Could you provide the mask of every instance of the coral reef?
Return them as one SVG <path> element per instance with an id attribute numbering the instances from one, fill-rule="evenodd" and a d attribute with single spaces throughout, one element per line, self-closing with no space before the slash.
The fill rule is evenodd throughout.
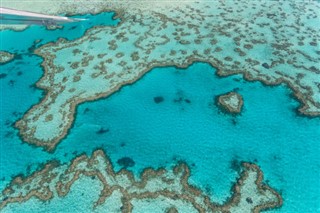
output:
<path id="1" fill-rule="evenodd" d="M 249 81 L 260 81 L 267 85 L 287 84 L 292 90 L 296 98 L 301 102 L 300 113 L 306 116 L 320 116 L 319 69 L 320 54 L 319 47 L 320 31 L 316 24 L 318 20 L 319 2 L 313 1 L 308 3 L 292 1 L 279 2 L 269 1 L 214 1 L 210 2 L 202 1 L 159 1 L 155 2 L 135 1 L 128 1 L 84 3 L 65 3 L 58 1 L 49 9 L 51 13 L 64 12 L 69 14 L 108 11 L 116 11 L 117 17 L 122 21 L 116 26 L 97 26 L 90 29 L 81 38 L 71 41 L 61 39 L 54 43 L 48 43 L 35 50 L 35 54 L 44 58 L 42 65 L 45 71 L 44 75 L 36 85 L 46 91 L 46 95 L 39 104 L 32 107 L 16 124 L 24 141 L 52 151 L 56 146 L 67 134 L 72 125 L 77 105 L 86 101 L 90 101 L 109 96 L 125 85 L 133 83 L 155 67 L 166 66 L 185 67 L 196 61 L 207 62 L 218 69 L 217 74 L 221 76 L 227 76 L 240 73 Z M 4 0 L 3 5 L 11 6 L 10 2 Z M 23 1 L 17 5 L 29 4 Z"/>
<path id="2" fill-rule="evenodd" d="M 133 174 L 127 170 L 123 169 L 116 173 L 110 161 L 102 150 L 98 150 L 93 153 L 91 157 L 84 155 L 77 157 L 69 164 L 60 164 L 56 162 L 48 162 L 43 168 L 27 177 L 19 176 L 13 179 L 8 187 L 4 189 L 1 195 L 0 209 L 4 210 L 9 205 L 26 202 L 34 197 L 43 201 L 51 200 L 57 197 L 63 197 L 68 195 L 74 183 L 83 181 L 85 177 L 89 177 L 93 180 L 101 183 L 100 191 L 95 190 L 91 193 L 98 193 L 99 197 L 97 201 L 93 203 L 91 208 L 95 209 L 106 206 L 111 206 L 119 200 L 122 204 L 117 207 L 120 212 L 131 212 L 139 208 L 141 204 L 147 208 L 148 206 L 152 207 L 151 203 L 165 207 L 167 212 L 186 212 L 182 210 L 187 206 L 191 212 L 257 212 L 268 209 L 282 206 L 282 199 L 280 195 L 268 186 L 262 183 L 263 175 L 259 167 L 253 164 L 247 163 L 242 163 L 242 171 L 239 178 L 232 189 L 232 196 L 222 205 L 211 202 L 210 198 L 197 188 L 189 184 L 190 169 L 184 162 L 177 165 L 171 170 L 167 170 L 163 168 L 156 170 L 148 168 L 142 172 L 140 180 L 136 180 Z M 85 181 L 83 187 L 90 187 Z"/>
<path id="3" fill-rule="evenodd" d="M 0 51 L 0 65 L 3 64 L 7 63 L 13 60 L 15 56 L 14 54 L 4 51 Z"/>
<path id="4" fill-rule="evenodd" d="M 235 92 L 229 92 L 229 93 L 222 95 L 221 94 L 218 98 L 218 106 L 221 106 L 223 110 L 233 114 L 237 114 L 240 113 L 243 105 L 243 99 L 241 95 Z"/>

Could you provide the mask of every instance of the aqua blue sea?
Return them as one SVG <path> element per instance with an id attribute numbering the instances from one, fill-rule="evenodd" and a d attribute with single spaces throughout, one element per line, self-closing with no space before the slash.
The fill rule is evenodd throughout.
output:
<path id="1" fill-rule="evenodd" d="M 104 13 L 94 16 L 89 15 L 90 21 L 79 26 L 72 24 L 58 30 L 49 31 L 42 27 L 31 27 L 22 32 L 0 31 L 1 44 L 0 49 L 18 53 L 19 57 L 12 62 L 1 66 L 0 73 L 6 73 L 6 77 L 0 79 L 1 85 L 0 107 L 1 113 L 0 190 L 2 190 L 12 177 L 20 173 L 29 174 L 50 159 L 58 159 L 65 163 L 81 153 L 91 154 L 96 148 L 103 148 L 110 157 L 116 169 L 121 169 L 116 160 L 127 156 L 134 160 L 135 166 L 128 168 L 137 175 L 146 167 L 170 167 L 182 159 L 190 165 L 192 174 L 190 182 L 201 188 L 216 201 L 223 202 L 230 194 L 230 187 L 238 176 L 236 168 L 237 162 L 246 161 L 258 163 L 264 173 L 266 182 L 282 194 L 284 201 L 282 208 L 268 212 L 292 213 L 301 212 L 309 213 L 320 212 L 320 157 L 320 118 L 308 118 L 297 115 L 296 110 L 299 104 L 292 96 L 292 92 L 284 85 L 272 87 L 256 82 L 247 82 L 239 75 L 221 78 L 215 74 L 216 70 L 207 63 L 195 63 L 186 69 L 178 69 L 174 67 L 156 68 L 132 85 L 126 86 L 108 98 L 78 106 L 76 120 L 67 137 L 58 146 L 54 153 L 48 153 L 39 148 L 34 147 L 22 142 L 12 124 L 43 97 L 42 91 L 34 87 L 34 83 L 42 76 L 41 58 L 30 53 L 35 39 L 43 39 L 39 45 L 56 40 L 60 37 L 75 39 L 83 35 L 86 29 L 98 24 L 116 25 L 119 20 L 112 20 L 113 13 Z M 242 114 L 235 117 L 222 113 L 214 103 L 215 96 L 234 90 L 243 95 L 245 104 Z M 163 96 L 163 102 L 155 104 L 154 97 Z M 98 133 L 101 128 L 108 131 L 102 134 Z"/>

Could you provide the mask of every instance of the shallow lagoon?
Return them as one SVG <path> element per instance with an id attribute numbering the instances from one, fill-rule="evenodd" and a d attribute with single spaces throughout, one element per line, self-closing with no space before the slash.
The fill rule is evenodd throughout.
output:
<path id="1" fill-rule="evenodd" d="M 6 78 L 1 79 L 2 100 L 1 125 L 7 123 L 1 131 L 1 178 L 5 178 L 1 185 L 1 190 L 10 180 L 10 176 L 32 171 L 50 159 L 56 158 L 64 162 L 83 152 L 90 154 L 94 150 L 101 147 L 106 150 L 117 170 L 121 168 L 116 162 L 119 158 L 130 157 L 135 161 L 135 165 L 129 169 L 138 175 L 144 167 L 169 167 L 180 160 L 186 161 L 191 167 L 192 172 L 191 181 L 211 195 L 213 200 L 224 201 L 229 195 L 231 185 L 237 176 L 236 167 L 238 161 L 250 161 L 259 164 L 270 186 L 283 193 L 284 203 L 283 207 L 273 212 L 315 212 L 319 210 L 319 198 L 320 188 L 318 171 L 320 166 L 320 161 L 317 156 L 320 150 L 318 142 L 320 137 L 320 118 L 313 119 L 298 116 L 295 110 L 299 103 L 291 97 L 291 92 L 286 86 L 266 87 L 257 81 L 253 83 L 244 81 L 241 76 L 231 76 L 223 79 L 215 75 L 215 69 L 205 63 L 196 63 L 185 69 L 169 68 L 156 68 L 136 83 L 125 87 L 110 97 L 105 99 L 80 105 L 74 125 L 67 138 L 60 143 L 54 153 L 50 154 L 21 142 L 11 124 L 16 120 L 42 96 L 40 91 L 30 87 L 43 75 L 40 66 L 41 58 L 28 54 L 23 54 L 21 59 L 16 60 L 1 67 L 1 71 L 8 74 Z M 233 90 L 237 91 L 244 97 L 244 109 L 240 116 L 235 117 L 222 113 L 214 103 L 215 96 Z M 74 40 L 75 36 L 67 27 L 62 30 L 48 31 L 38 27 L 33 27 L 21 32 L 4 31 L 3 34 L 25 37 L 35 34 L 49 37 L 45 42 L 56 40 L 60 35 Z M 24 52 L 31 46 L 34 38 L 25 39 L 24 45 L 16 47 L 14 43 L 7 43 L 2 46 L 4 50 Z M 157 104 L 153 99 L 159 96 L 163 97 L 163 101 Z"/>

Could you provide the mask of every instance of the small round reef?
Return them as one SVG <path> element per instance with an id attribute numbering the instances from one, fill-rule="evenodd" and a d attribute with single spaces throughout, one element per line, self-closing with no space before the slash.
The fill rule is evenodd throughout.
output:
<path id="1" fill-rule="evenodd" d="M 225 111 L 229 113 L 235 114 L 239 114 L 241 112 L 243 104 L 243 99 L 241 95 L 235 92 L 229 92 L 229 93 L 218 96 L 217 102 L 218 100 L 218 106 L 224 110 Z"/>
<path id="2" fill-rule="evenodd" d="M 0 64 L 4 64 L 9 62 L 14 59 L 14 57 L 15 55 L 8 52 L 2 51 L 0 51 Z"/>

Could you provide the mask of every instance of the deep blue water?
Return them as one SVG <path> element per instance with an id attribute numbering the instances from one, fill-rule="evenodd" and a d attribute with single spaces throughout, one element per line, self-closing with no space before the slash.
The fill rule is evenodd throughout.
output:
<path id="1" fill-rule="evenodd" d="M 34 40 L 43 39 L 42 44 L 55 40 L 59 37 L 74 39 L 81 36 L 86 30 L 100 21 L 106 24 L 114 25 L 118 22 L 111 19 L 112 13 L 103 13 L 95 16 L 96 22 L 91 24 L 88 22 L 72 30 L 70 25 L 61 30 L 49 31 L 41 27 L 31 27 L 22 32 L 1 31 L 2 44 L 0 49 L 22 53 L 20 58 L 1 67 L 1 73 L 6 73 L 7 77 L 0 79 L 1 85 L 1 155 L 1 190 L 11 177 L 20 173 L 29 173 L 48 160 L 56 158 L 64 162 L 83 152 L 90 154 L 97 148 L 103 148 L 111 158 L 117 170 L 121 167 L 115 162 L 122 157 L 130 157 L 135 161 L 135 165 L 129 169 L 138 175 L 144 167 L 169 167 L 181 159 L 190 165 L 192 173 L 190 181 L 211 195 L 213 200 L 221 202 L 229 196 L 231 186 L 237 176 L 236 170 L 231 166 L 232 162 L 245 161 L 255 162 L 261 167 L 270 186 L 281 192 L 284 199 L 283 208 L 269 212 L 320 212 L 320 188 L 319 177 L 320 161 L 318 155 L 320 151 L 320 118 L 313 119 L 297 116 L 295 111 L 299 104 L 291 95 L 291 91 L 286 86 L 267 87 L 258 82 L 245 82 L 240 75 L 221 78 L 215 75 L 215 69 L 206 63 L 195 63 L 186 69 L 179 69 L 172 67 L 154 69 L 133 85 L 127 86 L 106 99 L 82 104 L 78 107 L 76 120 L 67 138 L 60 143 L 54 153 L 50 154 L 21 142 L 17 135 L 17 131 L 11 125 L 25 112 L 42 97 L 41 91 L 31 86 L 42 76 L 41 58 L 27 53 Z M 214 96 L 236 89 L 243 97 L 245 102 L 243 112 L 237 117 L 224 114 L 214 104 Z M 154 97 L 163 96 L 163 102 L 155 104 Z M 101 128 L 110 130 L 103 134 L 97 134 Z"/>

